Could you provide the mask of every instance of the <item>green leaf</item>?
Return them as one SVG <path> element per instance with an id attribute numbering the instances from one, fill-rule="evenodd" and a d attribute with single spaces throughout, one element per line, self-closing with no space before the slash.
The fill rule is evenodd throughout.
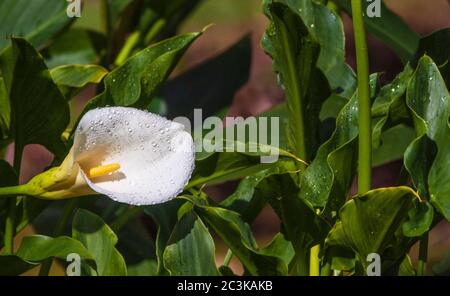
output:
<path id="1" fill-rule="evenodd" d="M 168 112 L 167 117 L 172 118 L 179 116 L 185 116 L 192 120 L 195 108 L 202 108 L 202 116 L 206 117 L 211 116 L 231 104 L 235 93 L 247 82 L 249 76 L 251 57 L 251 46 L 250 37 L 247 35 L 227 50 L 213 58 L 208 60 L 167 82 L 163 87 L 161 91 L 161 96 L 167 104 Z"/>
<path id="2" fill-rule="evenodd" d="M 101 33 L 87 29 L 77 28 L 72 28 L 58 37 L 48 49 L 44 50 L 43 54 L 46 58 L 46 63 L 50 69 L 59 66 L 71 64 L 82 64 L 82 65 L 98 63 L 103 50 L 106 48 L 106 42 L 105 38 Z"/>
<path id="3" fill-rule="evenodd" d="M 280 258 L 287 266 L 291 262 L 295 255 L 295 251 L 293 246 L 291 242 L 285 239 L 284 235 L 281 233 L 277 233 L 270 243 L 265 247 L 261 251 L 262 254 L 268 255 Z"/>
<path id="4" fill-rule="evenodd" d="M 351 100 L 346 104 L 340 112 L 336 120 L 336 127 L 330 139 L 321 145 L 314 160 L 307 168 L 302 176 L 300 190 L 300 197 L 308 202 L 315 208 L 325 208 L 325 213 L 330 213 L 339 209 L 345 201 L 352 182 L 356 167 L 357 156 L 358 116 L 358 98 L 356 92 Z M 370 80 L 371 92 L 373 97 L 376 92 L 378 81 L 378 75 L 372 75 Z"/>
<path id="5" fill-rule="evenodd" d="M 316 39 L 320 45 L 320 52 L 317 65 L 323 72 L 329 81 L 331 88 L 337 92 L 342 96 L 349 99 L 356 89 L 356 78 L 354 73 L 350 66 L 345 63 L 345 36 L 343 23 L 341 17 L 335 12 L 330 9 L 326 6 L 317 2 L 309 0 L 283 0 L 279 1 L 286 4 L 296 13 L 302 18 L 303 22 L 310 32 Z"/>
<path id="6" fill-rule="evenodd" d="M 408 217 L 408 213 L 413 206 L 413 202 L 419 198 L 415 192 L 408 187 L 396 187 L 392 188 L 382 188 L 370 191 L 362 195 L 355 196 L 342 207 L 339 213 L 340 220 L 330 232 L 326 241 L 327 246 L 337 246 L 353 250 L 357 254 L 360 261 L 365 267 L 369 264 L 366 260 L 367 256 L 371 253 L 377 253 L 381 256 L 382 262 L 382 270 L 386 270 L 395 262 L 402 258 L 407 250 L 405 240 L 402 234 L 402 225 Z"/>
<path id="7" fill-rule="evenodd" d="M 48 42 L 48 39 L 60 31 L 73 20 L 67 17 L 66 11 L 67 7 L 67 2 L 63 0 L 2 0 L 0 3 L 0 52 L 10 44 L 5 36 L 19 36 L 25 38 L 36 47 L 40 47 Z"/>
<path id="8" fill-rule="evenodd" d="M 414 138 L 414 130 L 410 127 L 403 125 L 398 125 L 382 133 L 380 141 L 382 145 L 377 148 L 373 149 L 372 163 L 373 167 L 380 166 L 399 159 L 402 159 L 407 148 Z"/>
<path id="9" fill-rule="evenodd" d="M 450 51 L 447 49 L 450 48 L 450 28 L 446 28 L 435 32 L 425 37 L 420 40 L 419 47 L 415 56 L 414 65 L 417 65 L 418 62 L 423 55 L 428 55 L 435 62 L 439 69 L 446 83 L 448 90 L 450 87 Z"/>
<path id="10" fill-rule="evenodd" d="M 218 153 L 208 154 L 206 157 L 202 156 L 198 156 L 195 169 L 187 187 L 190 188 L 203 185 L 203 184 L 212 185 L 242 178 L 242 177 L 253 174 L 273 166 L 273 164 L 261 163 L 259 157 L 250 156 L 242 153 L 232 152 L 226 152 L 222 153 Z"/>
<path id="11" fill-rule="evenodd" d="M 248 274 L 253 275 L 282 275 L 287 273 L 287 265 L 279 258 L 263 254 L 258 247 L 251 232 L 249 225 L 245 223 L 237 213 L 222 208 L 202 205 L 192 197 L 183 197 L 191 201 L 195 206 L 195 211 L 203 221 L 213 229 L 217 234 L 228 246 L 236 257 L 240 260 Z"/>
<path id="12" fill-rule="evenodd" d="M 446 219 L 450 221 L 450 176 L 449 172 L 450 162 L 450 155 L 449 151 L 450 143 L 450 128 L 448 120 L 450 113 L 450 96 L 438 68 L 428 56 L 424 56 L 420 61 L 408 88 L 407 95 L 407 104 L 412 114 L 417 137 L 409 147 L 405 153 L 405 165 L 413 180 L 415 186 L 418 190 L 420 195 L 429 198 L 438 211 L 443 214 Z"/>
<path id="13" fill-rule="evenodd" d="M 55 238 L 39 235 L 34 235 L 32 236 L 28 236 L 24 238 L 16 254 L 19 257 L 26 261 L 36 263 L 40 263 L 51 257 L 65 260 L 70 253 L 78 253 L 82 259 L 88 260 L 91 266 L 96 267 L 93 263 L 95 259 L 86 247 L 77 240 L 66 236 L 62 236 Z"/>
<path id="14" fill-rule="evenodd" d="M 295 162 L 290 161 L 279 161 L 276 165 L 263 170 L 252 175 L 246 176 L 239 184 L 235 192 L 220 203 L 220 206 L 233 211 L 238 212 L 247 223 L 253 222 L 268 200 L 268 194 L 273 194 L 273 190 L 269 189 L 270 184 L 267 179 L 271 176 L 285 173 L 290 171 L 292 172 L 296 170 Z"/>
<path id="15" fill-rule="evenodd" d="M 403 234 L 408 237 L 420 237 L 429 230 L 432 224 L 434 216 L 434 212 L 433 208 L 430 203 L 426 201 L 422 202 L 415 199 L 414 206 L 408 213 L 408 219 L 403 225 Z"/>
<path id="16" fill-rule="evenodd" d="M 411 78 L 413 74 L 413 70 L 409 64 L 407 64 L 404 69 L 393 81 L 393 82 L 381 88 L 380 92 L 374 102 L 372 109 L 372 116 L 379 117 L 377 122 L 373 129 L 373 146 L 377 149 L 381 144 L 381 136 L 384 131 L 392 127 L 401 123 L 408 122 L 410 117 L 407 110 L 405 100 L 405 94 Z"/>
<path id="17" fill-rule="evenodd" d="M 73 220 L 72 231 L 72 237 L 80 241 L 93 256 L 95 258 L 97 266 L 97 274 L 101 276 L 116 275 L 126 275 L 127 273 L 125 261 L 122 256 L 115 247 L 117 243 L 117 236 L 101 218 L 94 214 L 86 210 L 81 209 L 76 212 Z M 94 275 L 94 271 L 90 269 L 83 269 L 87 274 Z"/>
<path id="18" fill-rule="evenodd" d="M 78 241 L 66 236 L 62 236 L 55 238 L 39 235 L 33 235 L 24 237 L 20 246 L 15 255 L 5 256 L 0 256 L 0 275 L 19 275 L 25 272 L 50 258 L 58 258 L 65 261 L 68 255 L 75 252 L 91 266 L 95 268 L 95 262 L 90 252 Z"/>
<path id="19" fill-rule="evenodd" d="M 0 66 L 3 73 L 11 104 L 12 119 L 11 126 L 11 133 L 15 137 L 16 149 L 22 150 L 25 145 L 30 144 L 40 144 L 45 146 L 59 158 L 64 158 L 66 151 L 64 145 L 60 138 L 62 134 L 69 122 L 69 110 L 67 102 L 53 81 L 47 68 L 42 58 L 36 50 L 25 40 L 12 38 L 13 46 L 0 57 Z"/>
<path id="20" fill-rule="evenodd" d="M 380 17 L 370 17 L 365 13 L 364 20 L 368 32 L 378 38 L 395 51 L 399 58 L 405 63 L 412 59 L 415 53 L 419 43 L 419 36 L 413 31 L 409 27 L 401 18 L 396 15 L 385 5 L 383 1 L 379 1 L 381 5 Z M 350 15 L 352 14 L 351 5 L 351 1 L 347 0 L 336 0 L 334 1 Z M 367 11 L 367 7 L 372 3 L 367 1 L 363 1 L 363 12 Z"/>
<path id="21" fill-rule="evenodd" d="M 179 199 L 174 199 L 174 200 L 161 204 L 143 207 L 146 214 L 152 217 L 153 221 L 158 225 L 158 230 L 156 240 L 156 254 L 158 262 L 158 266 L 157 271 L 158 275 L 166 275 L 170 272 L 165 268 L 163 255 L 171 234 L 174 228 L 177 223 L 177 212 L 182 205 L 184 201 Z"/>
<path id="22" fill-rule="evenodd" d="M 107 105 L 122 106 L 148 107 L 150 101 L 165 81 L 184 53 L 193 41 L 201 35 L 201 33 L 189 33 L 171 38 L 150 46 L 131 57 L 122 65 L 110 72 L 106 77 L 104 81 L 105 91 L 90 101 L 83 110 L 83 114 L 91 109 Z"/>
<path id="23" fill-rule="evenodd" d="M 58 86 L 61 91 L 66 97 L 70 98 L 75 90 L 79 90 L 83 88 L 89 84 L 99 84 L 108 72 L 107 70 L 100 66 L 94 65 L 64 65 L 66 66 L 61 66 L 51 69 L 50 73 L 54 81 Z"/>
<path id="24" fill-rule="evenodd" d="M 175 226 L 166 247 L 164 254 L 164 265 L 171 275 L 184 276 L 188 275 L 191 276 L 203 276 L 220 275 L 215 264 L 215 251 L 214 242 L 207 228 L 194 212 L 189 212 L 183 216 Z"/>
<path id="25" fill-rule="evenodd" d="M 320 47 L 316 40 L 308 31 L 301 18 L 287 6 L 281 3 L 271 1 L 267 1 L 264 6 L 266 14 L 271 22 L 263 39 L 263 46 L 266 51 L 273 59 L 273 69 L 278 75 L 280 83 L 284 89 L 287 101 L 288 113 L 289 140 L 290 146 L 296 155 L 307 160 L 313 157 L 319 144 L 317 128 L 319 124 L 319 115 L 322 104 L 330 94 L 328 83 L 326 78 L 316 66 L 319 55 Z"/>
<path id="26" fill-rule="evenodd" d="M 317 214 L 312 206 L 305 200 L 299 198 L 299 189 L 290 175 L 286 174 L 285 175 L 273 176 L 267 185 L 274 191 L 270 197 L 269 202 L 272 206 L 282 222 L 282 228 L 286 238 L 291 242 L 295 250 L 295 257 L 289 267 L 290 273 L 296 275 L 309 275 L 309 249 L 316 244 L 320 243 L 326 236 L 330 228 L 327 222 Z"/>

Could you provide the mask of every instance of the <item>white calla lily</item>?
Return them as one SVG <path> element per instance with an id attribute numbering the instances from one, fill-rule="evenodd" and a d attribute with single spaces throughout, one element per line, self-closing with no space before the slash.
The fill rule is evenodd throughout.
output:
<path id="1" fill-rule="evenodd" d="M 73 147 L 61 166 L 50 170 L 35 177 L 28 183 L 18 187 L 26 194 L 48 199 L 59 199 L 98 193 L 106 195 L 116 201 L 134 205 L 151 205 L 165 202 L 177 196 L 183 189 L 190 179 L 194 166 L 195 157 L 193 140 L 190 134 L 184 130 L 184 126 L 154 114 L 132 108 L 118 107 L 106 107 L 92 110 L 86 113 L 82 118 L 75 132 L 74 143 Z"/>

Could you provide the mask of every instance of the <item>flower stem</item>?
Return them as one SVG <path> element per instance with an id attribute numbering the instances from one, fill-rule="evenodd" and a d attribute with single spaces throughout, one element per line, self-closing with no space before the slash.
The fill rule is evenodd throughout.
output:
<path id="1" fill-rule="evenodd" d="M 422 237 L 420 241 L 419 250 L 419 257 L 417 270 L 417 274 L 418 276 L 422 276 L 426 275 L 426 265 L 428 253 L 428 238 L 429 236 L 427 231 Z"/>
<path id="2" fill-rule="evenodd" d="M 13 196 L 8 198 L 7 209 L 8 207 L 8 214 L 6 218 L 5 224 L 4 241 L 4 254 L 14 254 L 14 239 L 16 232 L 16 228 L 15 223 L 17 211 L 17 197 Z M 23 151 L 22 147 L 20 147 L 16 144 L 14 152 L 14 161 L 13 168 L 17 174 L 17 178 L 19 178 L 20 174 L 21 163 Z M 10 193 L 12 196 L 15 193 L 19 193 L 19 191 L 15 191 L 13 189 Z M 8 188 L 14 188 L 17 190 L 22 186 L 17 186 Z"/>
<path id="3" fill-rule="evenodd" d="M 227 266 L 227 268 L 233 256 L 233 254 L 231 250 L 232 249 L 228 249 L 225 257 L 223 262 L 223 266 Z"/>
<path id="4" fill-rule="evenodd" d="M 357 64 L 358 90 L 359 141 L 358 178 L 358 193 L 362 194 L 370 190 L 371 186 L 371 167 L 372 160 L 371 137 L 371 107 L 369 83 L 369 64 L 365 30 L 364 25 L 362 4 L 362 0 L 351 0 L 352 7 L 353 25 L 354 31 L 356 52 Z"/>
<path id="5" fill-rule="evenodd" d="M 102 20 L 104 32 L 107 35 L 105 36 L 109 36 L 111 32 L 110 19 L 109 7 L 108 6 L 107 0 L 101 0 L 101 8 Z"/>
<path id="6" fill-rule="evenodd" d="M 26 186 L 22 185 L 20 185 L 18 186 L 4 187 L 0 188 L 0 197 L 7 197 L 13 195 L 25 195 L 26 189 L 25 191 Z"/>
<path id="7" fill-rule="evenodd" d="M 138 43 L 141 37 L 141 33 L 139 31 L 135 31 L 128 37 L 125 43 L 125 44 L 119 53 L 114 63 L 115 63 L 116 66 L 119 66 L 125 63 L 125 61 L 129 58 L 133 51 L 133 50 Z"/>
<path id="8" fill-rule="evenodd" d="M 310 255 L 309 274 L 311 276 L 319 276 L 320 274 L 320 261 L 319 257 L 320 249 L 320 244 L 317 244 L 310 249 Z M 315 213 L 320 214 L 320 210 L 318 208 Z"/>

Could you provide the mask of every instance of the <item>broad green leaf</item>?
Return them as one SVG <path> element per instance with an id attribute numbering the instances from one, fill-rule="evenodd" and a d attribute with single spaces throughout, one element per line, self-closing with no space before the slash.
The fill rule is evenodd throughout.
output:
<path id="1" fill-rule="evenodd" d="M 433 208 L 430 203 L 426 201 L 422 202 L 415 199 L 414 206 L 408 213 L 408 219 L 403 225 L 403 234 L 408 237 L 418 237 L 422 235 L 427 232 L 432 224 L 434 216 L 434 212 Z"/>
<path id="2" fill-rule="evenodd" d="M 48 39 L 60 31 L 73 20 L 67 17 L 66 11 L 68 3 L 64 0 L 2 0 L 0 3 L 0 52 L 9 45 L 6 36 L 16 36 L 26 38 L 35 47 L 40 47 L 48 42 Z"/>
<path id="3" fill-rule="evenodd" d="M 167 82 L 163 87 L 160 94 L 166 103 L 168 109 L 167 118 L 174 118 L 177 116 L 186 116 L 192 120 L 194 108 L 201 108 L 203 117 L 209 117 L 231 104 L 234 95 L 242 85 L 247 82 L 249 76 L 251 57 L 251 45 L 249 36 L 247 35 L 234 45 L 219 55 L 182 74 Z"/>
<path id="4" fill-rule="evenodd" d="M 49 68 L 52 68 L 64 65 L 73 64 L 82 64 L 82 65 L 98 63 L 103 50 L 106 48 L 106 41 L 104 36 L 98 32 L 80 28 L 72 28 L 58 37 L 50 47 L 43 52 L 43 54 L 46 59 L 46 63 Z"/>
<path id="5" fill-rule="evenodd" d="M 417 63 L 423 55 L 429 56 L 435 63 L 438 67 L 446 83 L 448 90 L 450 87 L 450 50 L 449 52 L 450 44 L 450 28 L 446 28 L 435 32 L 421 39 L 420 41 L 418 50 L 415 56 L 414 64 L 416 65 Z"/>
<path id="6" fill-rule="evenodd" d="M 330 94 L 328 83 L 325 77 L 316 66 L 319 55 L 320 47 L 315 38 L 309 33 L 300 16 L 292 11 L 287 5 L 277 2 L 267 1 L 264 7 L 265 13 L 271 22 L 262 41 L 265 51 L 273 58 L 273 69 L 278 75 L 280 84 L 284 88 L 287 102 L 289 129 L 288 137 L 291 148 L 297 156 L 302 157 L 307 161 L 313 157 L 319 144 L 317 128 L 319 124 L 319 115 L 322 104 Z"/>
<path id="7" fill-rule="evenodd" d="M 68 255 L 75 252 L 91 266 L 95 269 L 95 263 L 94 259 L 88 250 L 78 241 L 66 236 L 62 236 L 55 238 L 39 235 L 34 235 L 23 238 L 22 242 L 16 254 L 7 256 L 0 256 L 0 275 L 19 275 L 25 272 L 50 258 L 58 258 L 65 261 Z"/>
<path id="8" fill-rule="evenodd" d="M 67 102 L 52 79 L 48 70 L 42 58 L 36 50 L 25 40 L 12 38 L 13 46 L 3 53 L 0 59 L 0 66 L 3 73 L 11 104 L 12 119 L 11 126 L 11 134 L 14 135 L 16 149 L 22 150 L 25 145 L 30 144 L 39 144 L 43 145 L 61 159 L 65 156 L 65 147 L 61 140 L 61 135 L 65 129 L 69 122 L 69 110 Z"/>
<path id="9" fill-rule="evenodd" d="M 302 176 L 300 190 L 300 197 L 308 202 L 315 208 L 325 208 L 326 213 L 337 211 L 345 201 L 352 182 L 356 167 L 356 162 L 358 127 L 358 98 L 356 92 L 351 100 L 346 104 L 340 112 L 336 120 L 336 127 L 330 139 L 321 145 L 314 160 L 307 168 Z M 372 97 L 376 91 L 378 80 L 378 75 L 372 75 L 370 81 Z"/>
<path id="10" fill-rule="evenodd" d="M 72 237 L 80 241 L 93 256 L 95 258 L 97 267 L 96 274 L 100 276 L 122 275 L 126 275 L 127 271 L 125 262 L 122 256 L 115 247 L 117 243 L 117 236 L 101 218 L 89 211 L 80 209 L 77 212 L 74 217 L 72 227 Z M 91 275 L 95 275 L 94 271 L 90 269 L 84 269 L 84 272 Z"/>
<path id="11" fill-rule="evenodd" d="M 273 176 L 268 183 L 272 190 L 272 196 L 270 196 L 269 202 L 272 206 L 282 222 L 282 226 L 283 232 L 287 240 L 291 242 L 295 250 L 295 257 L 291 262 L 289 269 L 291 274 L 298 275 L 309 275 L 309 249 L 316 244 L 321 242 L 326 236 L 330 228 L 325 220 L 316 214 L 315 210 L 306 200 L 299 198 L 299 189 L 293 179 L 289 175 L 285 175 Z"/>
<path id="12" fill-rule="evenodd" d="M 380 143 L 381 141 L 381 146 L 372 150 L 372 163 L 373 167 L 380 166 L 396 160 L 402 159 L 405 152 L 408 146 L 414 138 L 414 130 L 410 127 L 403 125 L 398 125 L 382 133 Z"/>
<path id="13" fill-rule="evenodd" d="M 263 254 L 277 257 L 283 260 L 286 265 L 287 265 L 291 262 L 295 255 L 295 251 L 293 246 L 291 242 L 285 239 L 284 235 L 281 233 L 277 233 L 270 243 L 265 247 L 261 249 L 261 253 Z"/>
<path id="14" fill-rule="evenodd" d="M 239 184 L 234 193 L 221 202 L 220 206 L 233 211 L 238 212 L 247 223 L 252 223 L 266 203 L 269 197 L 266 195 L 275 193 L 270 188 L 270 181 L 266 180 L 271 176 L 296 171 L 295 163 L 291 161 L 279 161 L 276 165 L 251 175 L 245 177 Z"/>
<path id="15" fill-rule="evenodd" d="M 195 186 L 200 186 L 205 184 L 212 185 L 226 182 L 227 181 L 236 180 L 274 166 L 274 163 L 261 163 L 260 157 L 256 157 L 236 152 L 224 152 L 222 153 L 218 152 L 208 155 L 207 157 L 197 160 L 195 169 L 187 188 L 191 188 Z"/>
<path id="16" fill-rule="evenodd" d="M 152 217 L 153 221 L 158 225 L 158 230 L 156 240 L 156 254 L 158 262 L 158 266 L 157 271 L 158 275 L 168 275 L 169 271 L 164 267 L 164 260 L 163 255 L 171 234 L 174 228 L 177 223 L 177 212 L 183 203 L 183 201 L 179 199 L 177 199 L 161 204 L 143 207 L 146 214 Z"/>
<path id="17" fill-rule="evenodd" d="M 327 246 L 337 246 L 353 250 L 357 254 L 360 261 L 365 267 L 370 263 L 365 260 L 370 253 L 376 253 L 380 255 L 382 260 L 382 270 L 386 270 L 392 266 L 392 262 L 396 262 L 401 259 L 407 250 L 405 240 L 402 234 L 402 225 L 408 217 L 408 213 L 413 206 L 414 201 L 420 198 L 410 187 L 395 187 L 393 188 L 382 188 L 370 191 L 362 195 L 355 196 L 342 207 L 339 213 L 339 221 L 330 232 L 326 241 Z"/>
<path id="18" fill-rule="evenodd" d="M 240 261 L 249 275 L 282 275 L 287 273 L 287 265 L 279 258 L 263 254 L 259 249 L 248 225 L 241 219 L 240 215 L 235 212 L 227 210 L 222 208 L 202 205 L 192 197 L 185 197 L 195 205 L 195 211 L 202 220 L 213 229 L 222 240 L 226 243 L 233 253 Z"/>
<path id="19" fill-rule="evenodd" d="M 407 95 L 407 104 L 412 114 L 417 137 L 409 147 L 405 153 L 405 165 L 411 176 L 415 186 L 418 190 L 420 195 L 430 200 L 439 212 L 443 214 L 446 219 L 450 221 L 450 155 L 449 151 L 450 143 L 450 128 L 448 120 L 450 113 L 450 96 L 438 68 L 428 56 L 424 56 L 420 61 L 408 88 Z"/>
<path id="20" fill-rule="evenodd" d="M 165 268 L 169 271 L 171 275 L 186 276 L 203 276 L 220 275 L 215 264 L 215 251 L 214 242 L 207 228 L 194 212 L 189 212 L 183 216 L 179 222 L 175 226 L 167 244 L 164 254 L 164 262 Z"/>
<path id="21" fill-rule="evenodd" d="M 381 5 L 380 17 L 370 17 L 365 13 L 364 19 L 368 32 L 378 38 L 395 51 L 399 58 L 405 63 L 409 61 L 414 55 L 418 47 L 419 41 L 419 36 L 413 31 L 407 25 L 400 17 L 396 15 L 385 5 L 383 1 L 379 1 Z M 336 3 L 350 15 L 351 15 L 351 0 L 335 0 Z M 367 1 L 362 1 L 363 5 L 363 11 L 367 11 L 367 7 L 372 3 Z"/>
<path id="22" fill-rule="evenodd" d="M 91 109 L 107 105 L 124 106 L 148 107 L 150 101 L 165 81 L 184 53 L 193 41 L 201 35 L 201 33 L 189 33 L 171 38 L 150 46 L 131 57 L 122 65 L 110 72 L 104 79 L 105 91 L 90 101 L 83 110 L 83 114 Z"/>
<path id="23" fill-rule="evenodd" d="M 100 66 L 94 65 L 64 65 L 66 66 L 61 66 L 51 69 L 50 73 L 55 83 L 57 84 L 61 91 L 65 96 L 70 98 L 71 95 L 74 90 L 78 90 L 83 88 L 89 84 L 99 84 L 108 72 L 107 70 Z"/>
<path id="24" fill-rule="evenodd" d="M 309 31 L 316 39 L 320 45 L 320 53 L 318 58 L 317 65 L 323 72 L 330 83 L 331 89 L 336 91 L 342 96 L 349 99 L 356 89 L 356 78 L 354 73 L 350 66 L 345 63 L 345 37 L 344 28 L 341 17 L 336 13 L 323 4 L 310 0 L 283 0 L 279 1 L 286 4 L 296 13 L 301 17 L 305 25 Z"/>
<path id="25" fill-rule="evenodd" d="M 372 109 L 372 116 L 379 118 L 373 129 L 373 147 L 378 148 L 381 144 L 381 136 L 384 131 L 400 123 L 408 122 L 409 116 L 406 106 L 405 99 L 406 90 L 413 74 L 413 70 L 409 64 L 407 64 L 404 69 L 393 81 L 393 82 L 383 87 L 374 102 Z"/>
<path id="26" fill-rule="evenodd" d="M 28 236 L 24 238 L 16 254 L 19 257 L 28 262 L 39 263 L 44 261 L 47 259 L 52 257 L 66 260 L 68 254 L 73 253 L 79 254 L 81 258 L 87 260 L 91 266 L 96 267 L 93 263 L 95 259 L 88 249 L 79 241 L 66 236 L 62 236 L 54 238 L 41 235 L 35 235 L 31 236 Z"/>

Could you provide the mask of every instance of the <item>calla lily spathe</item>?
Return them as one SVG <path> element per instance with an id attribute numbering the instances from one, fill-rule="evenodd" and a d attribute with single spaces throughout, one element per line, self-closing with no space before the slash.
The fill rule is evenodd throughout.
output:
<path id="1" fill-rule="evenodd" d="M 151 205 L 165 202 L 177 196 L 183 189 L 190 179 L 194 166 L 195 157 L 193 140 L 190 134 L 184 130 L 184 126 L 166 119 L 158 115 L 132 108 L 118 107 L 106 107 L 92 110 L 86 113 L 80 121 L 75 133 L 74 144 L 68 155 L 60 167 L 54 168 L 35 177 L 27 184 L 20 186 L 26 194 L 47 199 L 61 199 L 98 193 L 106 195 L 116 201 L 134 205 Z"/>

